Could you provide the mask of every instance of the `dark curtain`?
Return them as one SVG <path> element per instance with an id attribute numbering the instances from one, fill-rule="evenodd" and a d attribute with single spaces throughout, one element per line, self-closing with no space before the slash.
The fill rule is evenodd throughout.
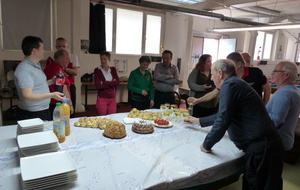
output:
<path id="1" fill-rule="evenodd" d="M 95 54 L 99 54 L 103 51 L 106 51 L 106 46 L 105 27 L 105 6 L 106 5 L 100 4 L 93 5 L 91 2 L 90 5 L 90 25 L 89 36 L 90 40 L 89 49 L 89 53 Z"/>

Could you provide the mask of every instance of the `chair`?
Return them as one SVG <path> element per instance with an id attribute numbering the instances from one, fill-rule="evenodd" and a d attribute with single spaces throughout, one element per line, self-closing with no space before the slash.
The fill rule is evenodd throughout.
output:
<path id="1" fill-rule="evenodd" d="M 189 106 L 187 100 L 189 97 L 189 95 L 185 94 L 181 94 L 181 99 L 185 101 L 186 106 L 187 110 Z"/>

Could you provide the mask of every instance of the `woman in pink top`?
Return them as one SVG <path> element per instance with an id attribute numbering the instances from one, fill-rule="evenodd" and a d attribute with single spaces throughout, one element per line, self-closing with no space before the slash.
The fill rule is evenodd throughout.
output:
<path id="1" fill-rule="evenodd" d="M 98 89 L 98 93 L 96 105 L 99 115 L 106 115 L 116 113 L 116 88 L 119 84 L 119 78 L 115 67 L 110 67 L 109 64 L 111 56 L 109 52 L 101 52 L 100 57 L 101 65 L 98 67 L 94 69 L 94 80 L 96 89 Z"/>

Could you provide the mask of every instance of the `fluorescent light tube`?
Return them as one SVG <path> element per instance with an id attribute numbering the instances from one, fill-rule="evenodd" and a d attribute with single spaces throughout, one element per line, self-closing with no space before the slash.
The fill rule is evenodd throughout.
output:
<path id="1" fill-rule="evenodd" d="M 286 29 L 293 29 L 300 28 L 300 24 L 291 24 L 287 25 L 276 25 L 260 26 L 249 27 L 233 28 L 217 28 L 211 30 L 214 32 L 228 32 L 245 31 L 262 30 L 269 30 Z"/>

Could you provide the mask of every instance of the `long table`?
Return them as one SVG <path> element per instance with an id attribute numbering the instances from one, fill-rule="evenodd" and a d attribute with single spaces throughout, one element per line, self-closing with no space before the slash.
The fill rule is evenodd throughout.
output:
<path id="1" fill-rule="evenodd" d="M 110 139 L 103 136 L 103 130 L 91 128 L 74 127 L 74 122 L 78 121 L 78 117 L 71 120 L 71 135 L 67 137 L 65 142 L 61 144 L 63 151 L 67 151 L 73 159 L 77 167 L 78 175 L 78 180 L 70 184 L 54 188 L 55 189 L 100 189 L 176 189 L 189 187 L 213 182 L 229 176 L 241 169 L 243 153 L 235 147 L 225 134 L 222 140 L 213 147 L 213 153 L 208 153 L 201 152 L 199 148 L 210 128 L 203 128 L 196 126 L 190 126 L 181 122 L 173 122 L 173 128 L 155 128 L 154 133 L 145 135 L 137 134 L 132 132 L 130 124 L 126 126 L 127 135 L 124 139 L 114 140 Z M 16 132 L 16 125 L 0 127 L 0 189 L 21 189 L 20 182 L 20 175 L 19 158 L 17 153 Z M 105 116 L 111 119 L 122 122 L 128 113 L 121 113 Z M 52 122 L 46 122 L 46 129 L 52 126 Z"/>

